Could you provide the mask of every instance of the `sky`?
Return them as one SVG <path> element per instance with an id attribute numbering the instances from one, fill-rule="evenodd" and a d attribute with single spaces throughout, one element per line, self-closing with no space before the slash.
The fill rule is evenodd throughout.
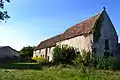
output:
<path id="1" fill-rule="evenodd" d="M 111 20 L 114 25 L 116 30 L 117 30 L 118 36 L 120 36 L 120 22 L 119 24 L 120 18 L 120 0 L 11 0 L 11 3 L 5 3 L 5 9 L 11 17 L 6 24 L 4 21 L 0 22 L 0 46 L 10 46 L 15 49 L 19 51 L 23 46 L 36 46 L 42 41 L 46 39 L 64 32 L 66 29 L 84 20 L 85 19 L 90 17 L 102 11 L 104 5 L 106 8 L 106 10 Z"/>

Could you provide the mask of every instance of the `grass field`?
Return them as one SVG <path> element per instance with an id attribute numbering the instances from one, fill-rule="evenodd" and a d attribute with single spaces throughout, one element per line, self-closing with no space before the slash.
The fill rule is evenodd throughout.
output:
<path id="1" fill-rule="evenodd" d="M 118 70 L 117 72 L 113 71 L 96 70 L 90 70 L 84 73 L 79 71 L 79 70 L 74 69 L 76 68 L 62 68 L 48 67 L 50 68 L 46 67 L 43 67 L 35 63 L 13 63 L 15 64 L 0 65 L 0 80 L 120 80 L 120 73 Z"/>

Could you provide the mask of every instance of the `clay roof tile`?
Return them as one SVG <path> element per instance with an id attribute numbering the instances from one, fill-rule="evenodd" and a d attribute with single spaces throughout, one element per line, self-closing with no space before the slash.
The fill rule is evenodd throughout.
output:
<path id="1" fill-rule="evenodd" d="M 41 42 L 36 48 L 36 50 L 39 49 L 46 48 L 50 47 L 55 46 L 56 43 L 60 41 L 72 38 L 76 36 L 82 35 L 88 33 L 90 33 L 91 30 L 93 25 L 94 25 L 95 21 L 97 20 L 101 13 L 98 14 L 90 18 L 83 21 L 82 22 L 75 25 L 69 28 L 63 33 L 61 34 L 46 40 Z"/>

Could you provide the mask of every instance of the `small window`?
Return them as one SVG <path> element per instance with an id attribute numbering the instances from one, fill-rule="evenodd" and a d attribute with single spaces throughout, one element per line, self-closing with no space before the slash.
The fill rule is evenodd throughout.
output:
<path id="1" fill-rule="evenodd" d="M 41 50 L 39 50 L 39 54 L 41 54 Z"/>
<path id="2" fill-rule="evenodd" d="M 48 59 L 49 62 L 49 55 L 47 59 Z"/>
<path id="3" fill-rule="evenodd" d="M 114 56 L 112 52 L 110 55 L 112 58 Z"/>
<path id="4" fill-rule="evenodd" d="M 105 48 L 103 49 L 108 50 L 109 50 L 109 40 L 107 39 L 105 39 Z"/>
<path id="5" fill-rule="evenodd" d="M 47 58 L 48 50 L 48 48 L 45 48 L 45 58 Z"/>
<path id="6" fill-rule="evenodd" d="M 93 51 L 91 52 L 96 53 L 96 48 L 93 48 Z"/>

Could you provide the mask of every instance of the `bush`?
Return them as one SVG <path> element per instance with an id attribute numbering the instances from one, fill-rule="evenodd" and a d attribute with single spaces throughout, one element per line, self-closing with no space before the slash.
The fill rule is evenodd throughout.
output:
<path id="1" fill-rule="evenodd" d="M 62 64 L 72 64 L 72 62 L 75 58 L 78 52 L 77 49 L 74 48 L 67 45 L 64 45 L 60 46 L 62 45 L 57 45 L 53 50 L 53 62 L 57 64 L 61 63 Z"/>
<path id="2" fill-rule="evenodd" d="M 109 57 L 103 57 L 101 56 L 99 57 L 91 55 L 94 53 L 88 52 L 87 52 L 84 50 L 81 51 L 81 53 L 77 51 L 78 50 L 74 48 L 67 45 L 60 45 L 56 46 L 53 50 L 53 62 L 56 64 L 61 64 L 59 63 L 64 64 L 73 64 L 77 66 L 77 67 L 83 69 L 81 70 L 85 70 L 86 67 L 91 68 L 95 67 L 93 68 L 108 69 L 113 69 L 117 68 L 116 61 L 115 62 L 115 57 L 107 56 Z"/>
<path id="3" fill-rule="evenodd" d="M 44 64 L 48 62 L 48 60 L 47 59 L 40 56 L 36 57 L 32 57 L 32 60 L 34 60 L 38 63 L 40 64 Z"/>
<path id="4" fill-rule="evenodd" d="M 85 72 L 85 68 L 86 70 L 84 63 L 83 64 L 84 61 L 82 56 L 80 55 L 82 54 L 78 54 L 74 60 L 73 61 L 73 62 L 75 66 L 77 70 L 78 68 L 78 72 L 80 69 L 80 71 Z"/>
<path id="5" fill-rule="evenodd" d="M 90 67 L 88 68 L 96 66 L 95 65 L 95 61 L 93 57 L 91 56 L 91 52 L 87 52 L 84 50 L 82 50 L 80 55 L 79 53 L 77 56 L 73 61 L 73 62 L 75 65 L 76 66 L 81 70 L 85 72 L 86 67 Z"/>
<path id="6" fill-rule="evenodd" d="M 87 52 L 84 50 L 80 52 L 82 53 L 77 55 L 77 56 L 73 61 L 74 64 L 78 67 L 82 69 L 86 68 L 84 67 L 89 67 L 90 68 L 91 67 L 103 69 L 115 69 L 117 67 L 116 63 L 115 58 L 110 56 L 108 57 L 98 57 L 90 55 L 93 54 L 91 52 Z"/>
<path id="7" fill-rule="evenodd" d="M 99 58 L 101 57 L 96 58 L 97 66 L 97 68 L 106 69 L 113 69 L 117 68 L 117 66 L 116 62 L 115 57 L 114 57 L 108 56 L 110 57 L 105 57 Z"/>

